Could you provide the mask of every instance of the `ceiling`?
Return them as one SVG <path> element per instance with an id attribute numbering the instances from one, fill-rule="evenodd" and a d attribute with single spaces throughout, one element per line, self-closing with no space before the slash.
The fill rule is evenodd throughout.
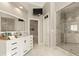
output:
<path id="1" fill-rule="evenodd" d="M 32 10 L 34 8 L 43 8 L 43 6 L 44 6 L 46 2 L 18 2 L 20 3 L 16 2 L 10 2 L 10 4 L 12 4 L 16 6 L 18 9 L 20 6 L 24 8 L 22 10 L 30 11 L 28 10 L 31 9 Z"/>
<path id="2" fill-rule="evenodd" d="M 75 12 L 79 10 L 79 2 L 74 3 L 76 2 L 73 3 L 70 5 L 62 9 L 62 11 L 66 12 L 67 13 Z"/>
<path id="3" fill-rule="evenodd" d="M 43 7 L 45 3 L 46 2 L 29 2 L 30 5 L 35 5 L 39 7 Z"/>
<path id="4" fill-rule="evenodd" d="M 42 8 L 44 6 L 45 2 L 22 2 L 20 3 L 22 5 L 28 9 L 28 8 Z M 29 7 L 27 8 L 27 7 Z"/>

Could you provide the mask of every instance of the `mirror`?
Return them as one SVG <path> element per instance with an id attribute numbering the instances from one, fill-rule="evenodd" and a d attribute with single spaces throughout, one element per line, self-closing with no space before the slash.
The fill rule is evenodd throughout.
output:
<path id="1" fill-rule="evenodd" d="M 15 19 L 10 18 L 6 17 L 1 17 L 1 31 L 15 31 Z"/>
<path id="2" fill-rule="evenodd" d="M 0 20 L 1 24 L 0 29 L 1 32 L 10 31 L 25 31 L 25 21 L 22 19 L 19 20 L 19 18 L 17 18 L 11 15 L 3 13 L 4 12 L 0 12 Z M 21 22 L 21 20 L 22 20 L 22 21 Z"/>

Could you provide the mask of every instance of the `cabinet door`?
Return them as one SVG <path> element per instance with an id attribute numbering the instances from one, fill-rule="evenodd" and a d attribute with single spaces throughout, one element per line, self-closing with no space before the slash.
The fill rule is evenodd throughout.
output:
<path id="1" fill-rule="evenodd" d="M 28 51 L 28 46 L 27 48 L 28 44 L 27 45 L 28 41 L 27 43 L 27 37 L 23 37 L 23 46 L 24 44 L 23 49 L 23 55 L 27 55 L 26 54 Z"/>
<path id="2" fill-rule="evenodd" d="M 19 52 L 20 50 L 20 55 L 22 56 L 26 54 L 29 50 L 28 48 L 29 44 L 28 43 L 27 37 L 21 37 L 23 38 L 19 38 L 19 47 L 20 45 L 19 50 L 20 48 Z"/>
<path id="3" fill-rule="evenodd" d="M 33 36 L 30 36 L 30 46 L 32 50 L 33 47 Z"/>

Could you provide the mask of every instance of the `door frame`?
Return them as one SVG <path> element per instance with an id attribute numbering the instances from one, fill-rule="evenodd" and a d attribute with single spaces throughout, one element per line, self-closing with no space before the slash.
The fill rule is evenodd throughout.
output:
<path id="1" fill-rule="evenodd" d="M 33 18 L 29 18 L 29 24 L 28 25 L 29 29 L 28 27 L 29 33 L 30 36 L 30 20 L 37 20 L 38 22 L 38 46 L 40 44 L 39 41 L 40 40 L 39 37 L 40 37 L 39 34 L 40 33 L 39 26 L 39 19 Z"/>

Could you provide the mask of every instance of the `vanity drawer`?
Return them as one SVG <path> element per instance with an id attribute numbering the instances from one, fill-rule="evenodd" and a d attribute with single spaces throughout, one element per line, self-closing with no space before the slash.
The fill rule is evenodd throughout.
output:
<path id="1" fill-rule="evenodd" d="M 33 40 L 28 40 L 31 42 L 33 42 Z"/>
<path id="2" fill-rule="evenodd" d="M 15 40 L 10 40 L 12 41 L 7 42 L 7 48 L 10 48 L 11 49 L 19 46 L 19 41 Z"/>
<path id="3" fill-rule="evenodd" d="M 19 56 L 19 53 L 17 52 L 15 52 L 10 55 L 12 56 Z"/>
<path id="4" fill-rule="evenodd" d="M 8 45 L 7 48 L 7 50 L 12 51 L 16 50 L 16 48 L 17 50 L 19 46 L 17 45 Z"/>
<path id="5" fill-rule="evenodd" d="M 19 48 L 18 42 L 14 41 L 14 42 L 11 41 L 7 43 L 7 55 L 11 55 L 9 56 L 14 55 L 18 54 L 14 52 L 18 52 L 18 46 Z"/>
<path id="6" fill-rule="evenodd" d="M 23 51 L 23 55 L 27 53 L 28 51 L 28 49 L 27 49 Z"/>
<path id="7" fill-rule="evenodd" d="M 12 55 L 16 55 L 17 53 L 14 52 L 18 52 L 19 54 L 19 48 L 17 47 L 13 47 L 15 48 L 11 48 L 7 50 L 7 55 L 12 56 Z"/>
<path id="8" fill-rule="evenodd" d="M 12 51 L 19 49 L 17 48 L 19 47 L 15 47 L 10 50 Z"/>
<path id="9" fill-rule="evenodd" d="M 7 45 L 17 45 L 18 41 L 17 40 L 13 41 L 15 40 L 9 40 L 11 41 L 7 41 Z"/>
<path id="10" fill-rule="evenodd" d="M 17 42 L 12 42 L 11 45 L 17 45 Z"/>

